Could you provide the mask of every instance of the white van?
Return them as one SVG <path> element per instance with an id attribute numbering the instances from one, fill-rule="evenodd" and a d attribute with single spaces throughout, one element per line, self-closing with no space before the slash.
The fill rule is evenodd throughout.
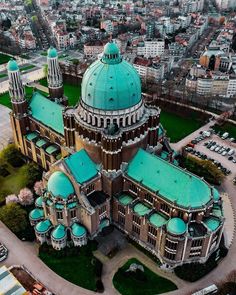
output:
<path id="1" fill-rule="evenodd" d="M 224 139 L 226 139 L 229 135 L 228 131 L 227 133 L 226 131 L 222 136 L 221 138 Z"/>

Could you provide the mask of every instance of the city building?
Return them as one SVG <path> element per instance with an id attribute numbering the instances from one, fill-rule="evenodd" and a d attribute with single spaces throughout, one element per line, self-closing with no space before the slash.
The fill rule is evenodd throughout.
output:
<path id="1" fill-rule="evenodd" d="M 164 52 L 165 48 L 165 44 L 164 40 L 160 40 L 162 39 L 158 40 L 146 40 L 142 42 L 138 43 L 137 50 L 137 55 L 147 57 L 145 58 L 161 56 Z"/>
<path id="2" fill-rule="evenodd" d="M 197 261 L 204 262 L 218 248 L 222 234 L 224 222 L 221 197 L 218 191 L 200 178 L 177 166 L 174 159 L 174 153 L 171 149 L 160 121 L 160 108 L 146 105 L 142 97 L 140 79 L 134 67 L 123 59 L 116 44 L 111 41 L 105 45 L 102 56 L 89 67 L 83 76 L 81 100 L 76 107 L 66 107 L 35 92 L 30 102 L 26 101 L 18 67 L 15 61 L 10 61 L 8 65 L 10 84 L 10 95 L 13 107 L 11 118 L 15 143 L 22 153 L 43 166 L 46 171 L 43 176 L 44 190 L 35 203 L 36 208 L 30 213 L 30 221 L 34 228 L 39 243 L 47 242 L 59 250 L 68 245 L 80 246 L 86 244 L 88 238 L 92 239 L 106 227 L 112 224 L 159 258 L 167 266 L 174 266 L 187 262 Z M 55 158 L 54 154 L 59 149 L 63 158 Z"/>

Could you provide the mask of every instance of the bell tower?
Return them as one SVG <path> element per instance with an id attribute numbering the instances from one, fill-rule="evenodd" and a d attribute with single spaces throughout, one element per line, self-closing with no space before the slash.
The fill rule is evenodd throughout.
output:
<path id="1" fill-rule="evenodd" d="M 10 114 L 11 122 L 13 131 L 14 141 L 17 147 L 20 149 L 23 154 L 25 154 L 24 142 L 23 137 L 27 133 L 28 125 L 28 105 L 25 96 L 25 90 L 22 81 L 18 65 L 15 60 L 11 59 L 8 63 L 7 68 L 9 80 L 9 93 L 12 105 L 12 111 Z"/>
<path id="2" fill-rule="evenodd" d="M 48 67 L 48 73 L 47 77 L 50 99 L 66 106 L 68 105 L 68 102 L 67 97 L 64 96 L 63 83 L 62 75 L 61 72 L 58 60 L 58 56 L 57 51 L 55 48 L 52 47 L 48 49 L 47 61 Z"/>

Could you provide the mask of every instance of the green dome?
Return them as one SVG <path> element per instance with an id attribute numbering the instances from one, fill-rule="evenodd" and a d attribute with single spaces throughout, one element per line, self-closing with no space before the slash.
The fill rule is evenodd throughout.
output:
<path id="1" fill-rule="evenodd" d="M 36 220 L 40 219 L 44 217 L 44 213 L 43 210 L 39 209 L 35 208 L 37 209 L 32 210 L 29 215 L 32 220 Z"/>
<path id="2" fill-rule="evenodd" d="M 55 48 L 51 47 L 50 47 L 47 52 L 48 56 L 48 58 L 56 58 L 58 56 L 57 51 Z"/>
<path id="3" fill-rule="evenodd" d="M 50 228 L 52 224 L 51 224 L 50 220 L 46 219 L 46 220 L 40 222 L 36 225 L 35 230 L 40 233 L 44 233 L 48 231 Z"/>
<path id="4" fill-rule="evenodd" d="M 53 230 L 52 234 L 52 238 L 60 240 L 61 239 L 65 237 L 66 233 L 65 226 L 61 224 L 60 224 Z"/>
<path id="5" fill-rule="evenodd" d="M 47 186 L 47 190 L 55 197 L 60 197 L 64 199 L 68 198 L 70 196 L 68 195 L 74 194 L 74 189 L 72 184 L 68 177 L 62 172 L 61 171 L 57 171 L 53 173 L 49 178 Z"/>
<path id="6" fill-rule="evenodd" d="M 86 71 L 83 77 L 82 84 L 82 101 L 89 106 L 101 110 L 119 110 L 133 107 L 141 101 L 141 85 L 140 78 L 133 66 L 126 61 L 122 59 L 119 53 L 119 50 L 116 44 L 110 42 L 105 46 L 103 55 L 101 59 L 94 62 Z"/>
<path id="7" fill-rule="evenodd" d="M 16 60 L 13 59 L 9 60 L 9 61 L 7 65 L 7 70 L 10 71 L 15 71 L 19 70 L 18 64 L 17 64 Z"/>
<path id="8" fill-rule="evenodd" d="M 175 217 L 177 218 L 173 218 L 168 221 L 167 226 L 167 231 L 172 234 L 177 235 L 179 235 L 184 234 L 187 228 L 186 224 L 185 223 L 182 219 Z"/>
<path id="9" fill-rule="evenodd" d="M 35 202 L 35 204 L 36 206 L 41 208 L 42 207 L 43 199 L 42 197 L 38 197 Z"/>
<path id="10" fill-rule="evenodd" d="M 72 226 L 72 234 L 76 237 L 80 237 L 85 235 L 86 233 L 86 229 L 82 226 L 76 223 L 75 222 Z"/>

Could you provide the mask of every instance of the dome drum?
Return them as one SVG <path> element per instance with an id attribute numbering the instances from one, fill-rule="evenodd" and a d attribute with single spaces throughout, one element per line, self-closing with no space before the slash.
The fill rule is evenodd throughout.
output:
<path id="1" fill-rule="evenodd" d="M 118 127 L 126 127 L 136 123 L 140 120 L 143 115 L 144 111 L 144 106 L 142 102 L 142 101 L 135 106 L 129 109 L 124 110 L 110 111 L 97 110 L 93 109 L 82 102 L 78 108 L 78 113 L 81 120 L 82 124 L 86 123 L 95 127 L 102 128 L 107 128 L 110 123 L 114 123 L 118 125 Z"/>

